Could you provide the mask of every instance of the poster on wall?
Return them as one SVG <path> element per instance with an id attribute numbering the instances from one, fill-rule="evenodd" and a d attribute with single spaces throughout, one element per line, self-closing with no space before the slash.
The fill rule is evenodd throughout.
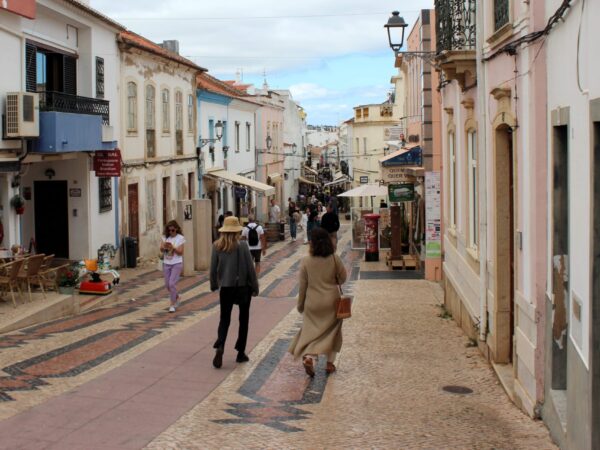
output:
<path id="1" fill-rule="evenodd" d="M 440 172 L 426 172 L 425 179 L 425 187 L 426 207 L 425 216 L 426 226 L 425 230 L 426 246 L 426 258 L 441 258 L 441 197 Z"/>
<path id="2" fill-rule="evenodd" d="M 391 202 L 409 202 L 415 200 L 415 187 L 413 183 L 400 183 L 396 184 L 388 184 L 388 192 L 389 198 Z"/>
<path id="3" fill-rule="evenodd" d="M 391 216 L 389 208 L 379 208 L 378 214 L 380 215 L 379 224 L 379 249 L 391 249 Z"/>
<path id="4" fill-rule="evenodd" d="M 366 208 L 355 207 L 351 208 L 352 232 L 352 249 L 366 249 L 366 243 L 364 238 L 365 230 L 365 226 L 364 215 L 372 213 L 374 211 L 370 208 Z"/>

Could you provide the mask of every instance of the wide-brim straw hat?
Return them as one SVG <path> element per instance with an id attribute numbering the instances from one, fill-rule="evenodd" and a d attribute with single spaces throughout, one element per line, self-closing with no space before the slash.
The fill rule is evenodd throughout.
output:
<path id="1" fill-rule="evenodd" d="M 244 229 L 243 228 L 240 224 L 238 218 L 234 216 L 229 216 L 224 219 L 224 221 L 223 225 L 218 231 L 222 233 L 231 233 L 240 232 Z"/>

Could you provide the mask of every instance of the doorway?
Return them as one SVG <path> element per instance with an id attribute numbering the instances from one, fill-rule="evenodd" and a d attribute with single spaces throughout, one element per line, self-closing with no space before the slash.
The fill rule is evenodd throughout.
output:
<path id="1" fill-rule="evenodd" d="M 34 181 L 34 201 L 35 231 L 36 249 L 38 253 L 53 254 L 59 258 L 69 258 L 69 236 L 68 203 L 68 188 L 67 181 Z"/>
<path id="2" fill-rule="evenodd" d="M 515 191 L 513 137 L 512 127 L 504 124 L 496 129 L 495 136 L 495 199 L 496 203 L 495 226 L 496 233 L 495 250 L 495 281 L 496 285 L 495 300 L 496 313 L 495 362 L 500 363 L 511 363 L 513 358 L 514 327 L 515 257 L 515 218 L 514 197 Z"/>
<path id="3" fill-rule="evenodd" d="M 137 183 L 133 184 L 129 184 L 128 187 L 128 232 L 129 236 L 135 238 L 139 243 L 139 205 L 138 188 L 138 184 Z M 139 254 L 139 244 L 137 247 Z"/>
<path id="4" fill-rule="evenodd" d="M 592 411 L 591 423 L 592 435 L 592 442 L 600 442 L 600 122 L 593 122 L 592 136 L 593 140 L 593 228 L 593 245 L 592 262 L 593 266 L 591 312 L 592 313 L 591 334 L 591 340 L 590 344 L 592 367 L 591 373 Z"/>
<path id="5" fill-rule="evenodd" d="M 162 216 L 163 222 L 164 227 L 170 219 L 170 207 L 169 209 L 170 201 L 170 177 L 163 177 L 162 182 L 162 202 L 163 212 Z"/>

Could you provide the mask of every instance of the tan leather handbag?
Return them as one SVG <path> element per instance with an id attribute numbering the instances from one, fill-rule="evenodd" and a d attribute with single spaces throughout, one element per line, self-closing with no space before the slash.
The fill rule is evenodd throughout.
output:
<path id="1" fill-rule="evenodd" d="M 340 296 L 336 301 L 335 305 L 336 309 L 336 317 L 339 319 L 346 319 L 351 317 L 352 296 L 344 294 L 340 283 L 337 277 L 337 263 L 334 255 L 333 254 L 334 263 L 335 267 L 336 279 Z"/>

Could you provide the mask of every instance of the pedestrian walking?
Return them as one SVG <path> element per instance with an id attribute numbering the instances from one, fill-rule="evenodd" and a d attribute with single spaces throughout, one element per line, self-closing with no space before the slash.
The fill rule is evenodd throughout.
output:
<path id="1" fill-rule="evenodd" d="M 306 212 L 307 216 L 307 225 L 306 229 L 307 237 L 307 241 L 311 242 L 311 234 L 313 229 L 317 227 L 317 220 L 318 214 L 315 205 L 315 207 L 310 208 L 312 207 L 307 208 Z"/>
<path id="2" fill-rule="evenodd" d="M 298 209 L 296 207 L 293 214 L 292 213 L 293 226 L 290 227 L 290 233 L 292 237 L 292 241 L 296 241 L 297 235 L 297 230 L 298 226 L 300 223 L 302 218 Z"/>
<path id="3" fill-rule="evenodd" d="M 252 296 L 257 296 L 259 292 L 259 285 L 251 254 L 247 243 L 240 240 L 240 233 L 243 228 L 236 217 L 226 217 L 223 227 L 219 229 L 220 238 L 213 244 L 210 273 L 210 287 L 212 292 L 219 289 L 220 307 L 220 317 L 217 339 L 213 347 L 217 350 L 212 363 L 215 368 L 221 367 L 228 330 L 230 324 L 232 308 L 235 303 L 239 306 L 239 328 L 238 337 L 235 347 L 238 353 L 235 362 L 242 363 L 250 360 L 245 352 L 248 332 L 250 304 Z"/>
<path id="4" fill-rule="evenodd" d="M 308 221 L 310 208 L 307 207 L 303 213 L 302 214 L 301 221 L 301 225 L 304 232 L 304 242 L 302 243 L 307 244 L 308 242 Z"/>
<path id="5" fill-rule="evenodd" d="M 163 237 L 160 245 L 160 249 L 163 261 L 163 269 L 165 286 L 170 296 L 170 301 L 169 312 L 174 313 L 179 305 L 180 297 L 175 286 L 179 280 L 183 267 L 183 257 L 185 240 L 180 227 L 176 221 L 172 220 L 166 224 Z"/>
<path id="6" fill-rule="evenodd" d="M 248 216 L 248 224 L 243 229 L 241 239 L 247 241 L 252 257 L 255 263 L 255 270 L 258 275 L 260 272 L 261 256 L 265 256 L 267 247 L 266 235 L 262 226 L 256 223 L 253 213 Z"/>
<path id="7" fill-rule="evenodd" d="M 327 212 L 323 216 L 321 220 L 321 227 L 328 232 L 333 244 L 335 252 L 337 246 L 337 233 L 340 227 L 339 216 L 333 212 L 333 208 L 330 203 L 327 208 Z"/>
<path id="8" fill-rule="evenodd" d="M 269 212 L 269 216 L 271 224 L 272 223 L 280 223 L 281 212 L 280 208 L 276 203 L 275 199 L 271 199 L 271 206 Z"/>
<path id="9" fill-rule="evenodd" d="M 294 202 L 290 200 L 290 202 L 288 206 L 288 215 L 289 219 L 290 231 L 291 240 L 292 242 L 296 240 L 297 230 L 297 222 L 294 215 L 296 210 L 296 206 Z"/>
<path id="10" fill-rule="evenodd" d="M 298 311 L 303 314 L 303 322 L 300 330 L 287 350 L 297 358 L 302 357 L 305 370 L 309 376 L 314 376 L 314 368 L 319 355 L 327 355 L 326 373 L 331 374 L 336 370 L 334 363 L 337 352 L 341 350 L 342 340 L 342 319 L 337 319 L 336 306 L 336 300 L 340 297 L 338 284 L 342 284 L 346 281 L 347 275 L 345 268 L 339 256 L 334 253 L 333 245 L 327 232 L 320 227 L 312 231 L 309 255 L 303 258 L 300 268 L 299 284 Z"/>

